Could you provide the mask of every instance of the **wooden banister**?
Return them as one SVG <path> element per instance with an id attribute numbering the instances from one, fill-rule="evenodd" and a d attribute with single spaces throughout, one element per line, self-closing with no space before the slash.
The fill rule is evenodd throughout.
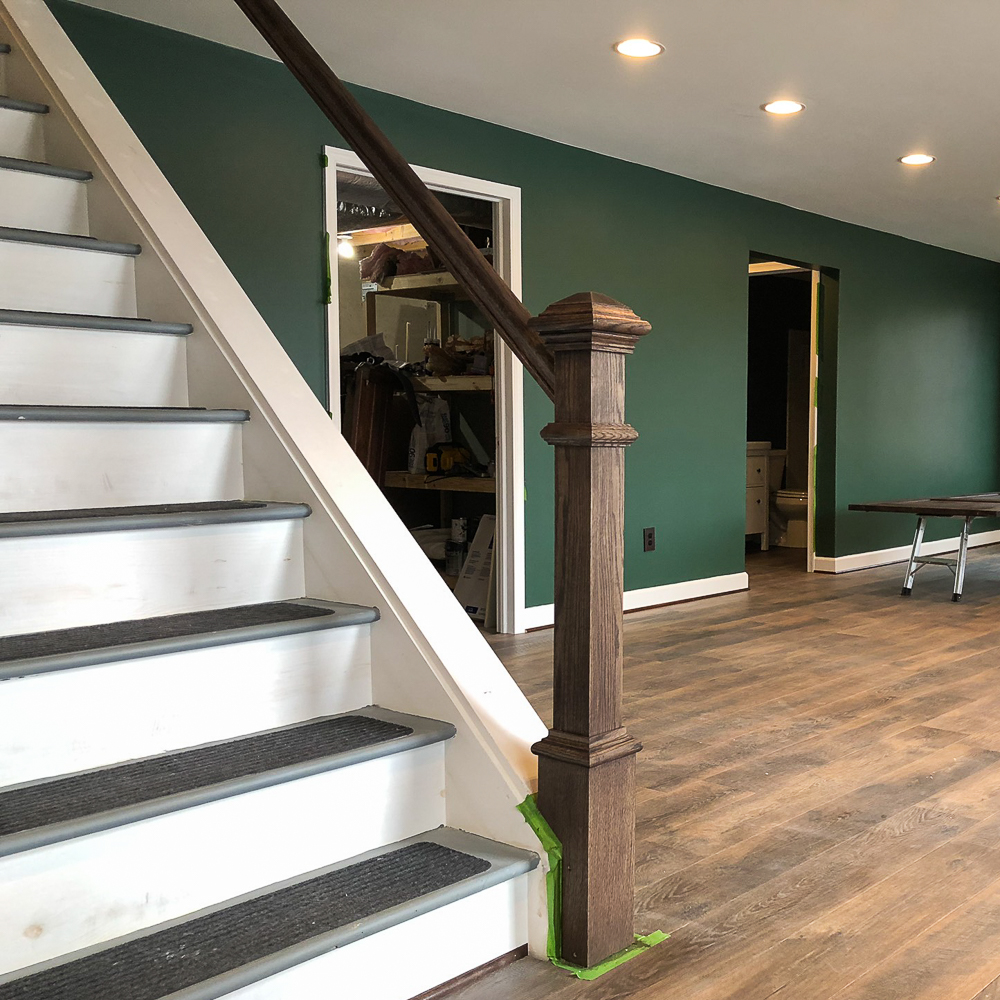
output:
<path id="1" fill-rule="evenodd" d="M 234 0 L 383 187 L 464 288 L 510 348 L 550 398 L 554 395 L 552 356 L 528 325 L 530 313 L 417 175 L 278 4 L 275 0 Z"/>
<path id="2" fill-rule="evenodd" d="M 563 843 L 562 957 L 582 966 L 591 966 L 633 944 L 635 804 L 635 756 L 642 746 L 627 733 L 622 720 L 622 607 L 624 539 L 624 448 L 638 436 L 624 421 L 625 357 L 650 327 L 626 306 L 600 294 L 583 293 L 555 303 L 533 320 L 519 301 L 274 0 L 235 0 L 465 289 L 555 404 L 555 419 L 541 434 L 555 449 L 556 540 L 555 563 L 554 719 L 549 734 L 532 748 L 539 758 L 539 808 Z"/>
<path id="3" fill-rule="evenodd" d="M 532 749 L 539 757 L 538 806 L 563 845 L 562 958 L 589 967 L 633 944 L 635 801 L 635 756 L 642 747 L 625 730 L 622 715 L 623 649 L 624 449 L 639 436 L 624 420 L 625 357 L 651 327 L 624 305 L 605 296 L 585 292 L 555 303 L 531 323 L 555 354 L 555 420 L 541 431 L 543 439 L 556 447 L 555 604 L 553 727 Z"/>

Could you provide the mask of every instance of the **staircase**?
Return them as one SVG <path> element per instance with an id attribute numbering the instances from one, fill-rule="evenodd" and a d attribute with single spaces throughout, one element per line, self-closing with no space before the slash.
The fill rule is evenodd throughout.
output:
<path id="1" fill-rule="evenodd" d="M 88 162 L 48 163 L 47 155 L 77 148 L 71 122 L 45 101 L 26 59 L 1 72 L 0 121 L 0 611 L 0 1000 L 189 1000 L 352 996 L 405 1000 L 526 946 L 537 857 L 530 851 L 447 826 L 450 817 L 475 815 L 475 780 L 455 791 L 450 744 L 459 732 L 467 761 L 480 759 L 467 705 L 451 723 L 413 714 L 407 685 L 378 679 L 378 663 L 416 633 L 394 612 L 309 595 L 322 540 L 333 537 L 330 520 L 311 526 L 314 511 L 301 494 L 244 498 L 244 482 L 298 482 L 275 457 L 276 472 L 260 471 L 276 449 L 252 406 L 232 406 L 234 377 L 210 354 L 208 335 L 187 317 L 137 318 L 178 294 L 178 281 L 162 292 L 168 268 L 141 243 L 122 240 L 123 202 Z M 460 704 L 456 685 L 442 682 L 428 702 Z M 392 692 L 400 701 L 375 707 L 376 692 Z M 359 545 L 341 541 L 326 550 L 347 554 Z M 19 54 L 0 43 L 0 64 Z M 191 406 L 197 399 L 222 398 L 219 406 Z"/>

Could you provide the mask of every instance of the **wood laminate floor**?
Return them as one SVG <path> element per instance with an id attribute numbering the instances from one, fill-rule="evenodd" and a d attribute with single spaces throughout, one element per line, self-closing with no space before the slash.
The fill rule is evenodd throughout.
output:
<path id="1" fill-rule="evenodd" d="M 626 716 L 630 730 L 646 745 L 639 759 L 636 929 L 669 931 L 671 939 L 595 982 L 584 983 L 542 962 L 526 959 L 453 994 L 462 1000 L 639 998 L 656 1000 L 1000 1000 L 1000 549 L 973 551 L 962 604 L 950 603 L 951 576 L 941 566 L 922 569 L 911 598 L 899 598 L 902 565 L 837 576 L 797 573 L 784 550 L 749 557 L 752 591 L 626 616 Z M 551 631 L 492 638 L 498 653 L 546 721 L 550 711 Z"/>

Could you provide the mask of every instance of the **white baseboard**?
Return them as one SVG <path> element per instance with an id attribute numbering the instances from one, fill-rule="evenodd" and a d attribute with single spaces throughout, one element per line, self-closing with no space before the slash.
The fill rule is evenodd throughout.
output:
<path id="1" fill-rule="evenodd" d="M 627 612 L 700 598 L 719 595 L 747 589 L 749 585 L 747 572 L 736 573 L 629 591 L 624 592 L 623 608 Z M 552 626 L 554 621 L 554 604 L 526 608 L 522 620 L 527 630 Z"/>
<path id="2" fill-rule="evenodd" d="M 831 573 L 840 573 L 869 568 L 908 560 L 913 545 L 907 545 L 859 553 L 838 557 L 816 557 L 814 567 L 816 572 Z M 942 553 L 958 551 L 958 538 L 953 538 L 924 543 L 921 548 L 921 555 L 937 555 Z M 969 548 L 1000 543 L 1000 530 L 975 533 L 970 537 Z"/>

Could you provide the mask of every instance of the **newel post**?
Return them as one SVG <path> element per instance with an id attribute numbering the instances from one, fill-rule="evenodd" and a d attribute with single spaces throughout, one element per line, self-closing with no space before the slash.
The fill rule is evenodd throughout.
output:
<path id="1" fill-rule="evenodd" d="M 624 420 L 625 357 L 651 327 L 620 302 L 594 293 L 580 293 L 554 304 L 529 323 L 555 355 L 555 421 L 542 430 L 542 437 L 555 447 L 555 569 L 554 706 L 552 730 L 532 748 L 539 758 L 539 808 L 563 844 L 562 958 L 582 966 L 593 965 L 633 943 L 635 804 L 635 756 L 642 746 L 627 733 L 622 720 L 624 503 L 624 450 L 638 435 Z"/>

